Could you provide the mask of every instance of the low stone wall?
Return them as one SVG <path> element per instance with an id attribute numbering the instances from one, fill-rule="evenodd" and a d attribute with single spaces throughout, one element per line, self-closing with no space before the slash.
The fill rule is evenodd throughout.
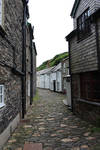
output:
<path id="1" fill-rule="evenodd" d="M 11 135 L 13 131 L 14 131 L 18 124 L 20 120 L 20 115 L 19 113 L 16 117 L 9 125 L 0 135 L 0 150 L 2 148 L 5 143 L 6 143 L 8 139 Z"/>

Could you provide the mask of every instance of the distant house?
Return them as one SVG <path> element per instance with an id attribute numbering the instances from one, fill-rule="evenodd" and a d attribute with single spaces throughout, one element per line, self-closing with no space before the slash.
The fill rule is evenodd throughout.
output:
<path id="1" fill-rule="evenodd" d="M 96 123 L 100 120 L 100 1 L 98 0 L 75 0 L 75 1 L 74 5 L 72 9 L 71 16 L 73 19 L 74 25 L 74 29 L 66 38 L 69 44 L 69 56 L 70 68 L 71 78 L 72 98 L 72 104 L 73 112 L 79 115 L 83 118 L 88 120 L 89 121 Z"/>
<path id="2" fill-rule="evenodd" d="M 63 60 L 57 65 L 53 67 L 48 68 L 37 72 L 37 87 L 38 87 L 46 89 L 50 89 L 52 91 L 57 92 L 61 92 L 66 93 L 66 82 L 67 84 L 66 79 L 68 70 L 67 66 L 69 65 L 68 63 L 68 59 L 65 59 Z"/>
<path id="3" fill-rule="evenodd" d="M 62 92 L 62 72 L 61 67 L 62 69 L 62 65 L 60 62 L 58 65 L 53 68 L 51 73 L 50 76 L 50 90 L 53 90 L 55 92 Z"/>
<path id="4" fill-rule="evenodd" d="M 50 76 L 51 70 L 55 67 L 51 67 L 46 69 L 45 69 L 37 72 L 37 87 L 41 88 L 50 89 Z"/>
<path id="5" fill-rule="evenodd" d="M 66 89 L 67 85 L 66 82 L 67 76 L 69 73 L 69 58 L 66 58 L 62 60 L 62 89 L 63 93 L 66 93 Z"/>

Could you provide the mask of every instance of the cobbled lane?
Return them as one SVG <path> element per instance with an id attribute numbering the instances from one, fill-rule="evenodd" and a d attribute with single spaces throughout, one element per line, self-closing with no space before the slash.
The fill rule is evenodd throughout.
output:
<path id="1" fill-rule="evenodd" d="M 42 143 L 43 145 L 43 150 L 100 150 L 100 133 L 91 132 L 94 127 L 90 124 L 84 121 L 72 114 L 72 113 L 68 108 L 68 107 L 63 104 L 63 100 L 66 97 L 62 94 L 52 92 L 48 90 L 46 90 L 38 89 L 39 96 L 38 100 L 35 100 L 29 110 L 24 120 L 22 120 L 18 127 L 12 135 L 12 136 L 8 141 L 3 150 L 22 150 L 23 147 L 25 143 Z"/>

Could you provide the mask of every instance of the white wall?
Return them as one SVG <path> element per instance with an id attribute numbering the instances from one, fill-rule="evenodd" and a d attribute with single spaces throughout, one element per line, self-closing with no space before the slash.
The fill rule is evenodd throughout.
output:
<path id="1" fill-rule="evenodd" d="M 50 84 L 49 86 L 50 80 L 49 82 L 50 79 L 49 74 L 45 74 L 44 76 L 45 80 L 45 88 L 48 89 L 50 88 Z"/>
<path id="2" fill-rule="evenodd" d="M 45 88 L 45 79 L 44 75 L 40 75 L 40 86 L 38 87 L 42 88 Z"/>
<path id="3" fill-rule="evenodd" d="M 54 72 L 55 73 L 51 73 L 50 76 L 50 90 L 51 90 L 55 89 L 53 87 L 53 81 L 56 80 L 56 73 Z"/>
<path id="4" fill-rule="evenodd" d="M 40 75 L 37 75 L 37 87 L 40 87 Z"/>
<path id="5" fill-rule="evenodd" d="M 56 74 L 56 89 L 58 92 L 62 92 L 62 75 L 60 71 L 57 71 Z"/>

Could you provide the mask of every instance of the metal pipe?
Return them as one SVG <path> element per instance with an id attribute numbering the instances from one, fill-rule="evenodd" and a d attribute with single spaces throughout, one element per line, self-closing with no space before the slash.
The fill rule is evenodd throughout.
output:
<path id="1" fill-rule="evenodd" d="M 71 109 L 73 113 L 73 102 L 72 89 L 72 77 L 71 68 L 71 64 L 70 51 L 70 41 L 68 41 L 68 45 L 69 53 L 69 71 L 71 83 Z"/>
<path id="2" fill-rule="evenodd" d="M 31 80 L 30 78 L 31 82 L 31 86 L 30 84 L 31 88 L 30 93 L 31 91 L 30 96 L 30 105 L 32 105 L 33 97 L 33 45 L 32 44 L 33 34 L 32 30 L 33 30 L 31 26 L 30 24 L 30 45 L 31 59 Z"/>
<path id="3" fill-rule="evenodd" d="M 23 16 L 22 31 L 23 40 L 22 43 L 22 72 L 24 72 L 24 76 L 22 76 L 22 117 L 23 119 L 26 112 L 26 1 L 23 1 Z"/>

